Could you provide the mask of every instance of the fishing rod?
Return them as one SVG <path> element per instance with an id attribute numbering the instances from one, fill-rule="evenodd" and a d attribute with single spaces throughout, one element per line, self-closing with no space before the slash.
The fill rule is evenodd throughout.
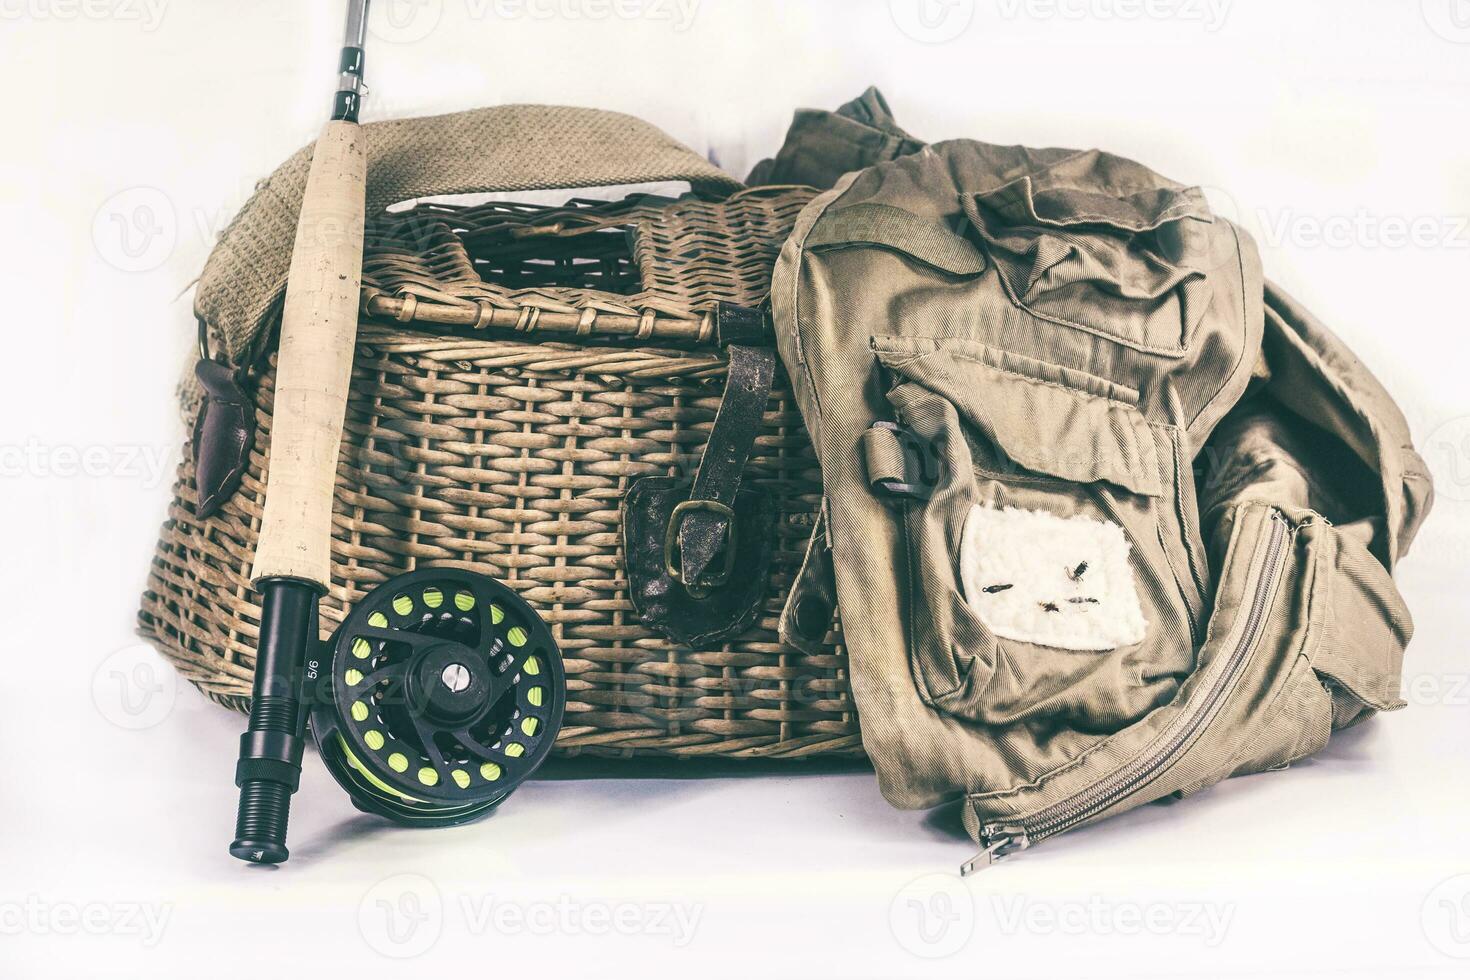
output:
<path id="1" fill-rule="evenodd" d="M 289 859 L 286 837 L 292 793 L 298 788 L 307 726 L 327 769 L 360 810 L 411 826 L 447 826 L 476 819 L 492 811 L 541 764 L 553 747 L 565 710 L 565 670 L 550 627 L 513 589 L 491 577 L 461 568 L 423 568 L 390 578 L 359 600 L 328 642 L 320 642 L 318 600 L 329 589 L 333 498 L 359 315 L 365 208 L 366 146 L 357 118 L 363 95 L 363 50 L 368 0 L 350 0 L 333 112 L 315 146 L 299 217 L 282 316 L 265 505 L 251 581 L 261 596 L 261 618 L 251 708 L 236 767 L 239 805 L 231 855 L 254 864 L 278 864 Z"/>
<path id="2" fill-rule="evenodd" d="M 318 642 L 317 600 L 329 588 L 332 496 L 357 331 L 365 210 L 366 148 L 357 119 L 365 90 L 363 76 L 368 0 L 349 0 L 339 79 L 331 115 L 316 143 L 301 205 L 282 316 L 265 507 L 251 578 L 261 597 L 261 621 L 249 723 L 241 741 L 235 780 L 240 790 L 236 835 L 229 852 L 244 861 L 273 864 L 289 858 L 285 842 L 291 797 L 299 785 L 306 719 L 301 696 L 309 656 Z"/>

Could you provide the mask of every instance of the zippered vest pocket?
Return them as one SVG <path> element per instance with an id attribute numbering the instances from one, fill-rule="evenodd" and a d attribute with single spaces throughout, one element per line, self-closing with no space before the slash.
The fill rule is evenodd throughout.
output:
<path id="1" fill-rule="evenodd" d="M 1406 704 L 1399 696 L 1403 655 L 1413 629 L 1408 611 L 1388 572 L 1361 542 L 1308 511 L 1298 531 L 1306 609 L 1301 652 L 1269 704 L 1260 711 L 1242 749 L 1231 759 L 1227 775 L 1239 775 L 1282 768 L 1323 748 L 1333 731 L 1359 723 L 1376 712 L 1397 710 Z"/>
<path id="2" fill-rule="evenodd" d="M 1008 791 L 970 796 L 964 819 L 985 848 L 980 864 L 1070 829 L 1168 795 L 1187 795 L 1230 776 L 1280 768 L 1323 748 L 1333 729 L 1354 723 L 1376 710 L 1392 710 L 1403 705 L 1397 694 L 1402 653 L 1413 627 L 1390 579 L 1363 546 L 1312 513 L 1250 502 L 1236 509 L 1214 617 L 1195 672 L 1173 702 L 1033 784 Z"/>

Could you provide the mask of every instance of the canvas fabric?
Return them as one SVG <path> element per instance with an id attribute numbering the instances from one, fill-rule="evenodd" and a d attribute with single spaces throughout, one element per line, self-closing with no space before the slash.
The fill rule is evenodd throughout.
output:
<path id="1" fill-rule="evenodd" d="M 911 809 L 962 800 L 965 823 L 979 842 L 999 854 L 1163 796 L 1188 794 L 1229 776 L 1278 768 L 1320 749 L 1333 731 L 1395 707 L 1411 619 L 1390 575 L 1428 510 L 1432 487 L 1401 414 L 1381 385 L 1323 324 L 1266 279 L 1249 235 L 1211 210 L 1201 191 L 1110 153 L 952 141 L 868 162 L 809 205 L 778 260 L 771 303 L 781 351 L 822 464 L 832 569 L 865 745 L 887 799 Z"/>

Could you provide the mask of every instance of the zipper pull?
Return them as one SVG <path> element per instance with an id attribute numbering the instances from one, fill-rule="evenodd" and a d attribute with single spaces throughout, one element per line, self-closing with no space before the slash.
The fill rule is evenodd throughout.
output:
<path id="1" fill-rule="evenodd" d="M 1025 849 L 1031 844 L 1025 828 L 1012 825 L 988 825 L 982 829 L 981 837 L 983 849 L 960 866 L 960 876 L 964 877 L 993 864 L 1012 854 Z"/>

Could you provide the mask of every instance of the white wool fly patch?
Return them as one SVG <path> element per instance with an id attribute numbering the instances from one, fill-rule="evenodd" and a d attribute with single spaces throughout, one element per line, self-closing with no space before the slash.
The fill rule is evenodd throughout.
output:
<path id="1" fill-rule="evenodd" d="M 1134 644 L 1144 640 L 1146 626 L 1129 560 L 1130 544 L 1118 524 L 1082 516 L 1064 518 L 1041 511 L 975 506 L 966 519 L 960 555 L 962 583 L 967 602 L 987 628 L 997 636 L 1060 649 L 1101 651 Z"/>

